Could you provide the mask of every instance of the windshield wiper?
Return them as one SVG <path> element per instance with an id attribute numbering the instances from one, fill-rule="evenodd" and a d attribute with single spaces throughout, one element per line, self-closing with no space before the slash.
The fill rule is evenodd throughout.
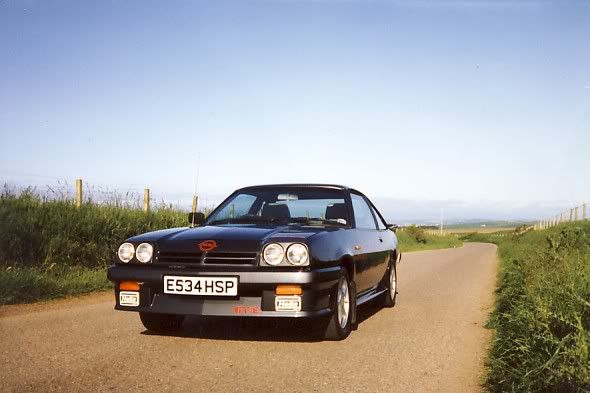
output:
<path id="1" fill-rule="evenodd" d="M 212 221 L 207 223 L 209 225 L 218 225 L 236 223 L 271 223 L 279 221 L 285 221 L 285 219 L 280 219 L 272 217 L 265 217 L 254 215 L 245 215 L 240 217 L 220 219 Z"/>
<path id="2" fill-rule="evenodd" d="M 341 227 L 347 226 L 347 223 L 340 221 L 337 219 L 327 219 L 316 217 L 291 217 L 288 221 L 295 223 L 306 224 L 319 223 L 325 225 L 331 225 Z"/>

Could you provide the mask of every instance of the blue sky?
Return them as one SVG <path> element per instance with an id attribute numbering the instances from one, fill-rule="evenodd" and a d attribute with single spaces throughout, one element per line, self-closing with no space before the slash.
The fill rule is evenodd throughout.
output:
<path id="1" fill-rule="evenodd" d="M 334 182 L 354 186 L 375 199 L 388 216 L 402 220 L 437 218 L 442 207 L 450 218 L 537 218 L 581 202 L 590 202 L 590 1 L 241 1 L 229 2 L 165 1 L 4 1 L 0 5 L 0 182 L 43 185 L 83 177 L 88 183 L 127 191 L 150 187 L 157 198 L 185 202 L 193 192 L 197 162 L 200 155 L 199 194 L 212 203 L 241 185 L 278 182 Z"/>

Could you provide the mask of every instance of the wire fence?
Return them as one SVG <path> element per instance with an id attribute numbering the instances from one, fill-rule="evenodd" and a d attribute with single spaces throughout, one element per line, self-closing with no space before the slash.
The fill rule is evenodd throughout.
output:
<path id="1" fill-rule="evenodd" d="M 571 222 L 584 221 L 588 219 L 587 206 L 586 202 L 583 204 L 567 210 L 557 215 L 540 221 L 532 227 L 536 230 L 540 230 L 550 228 L 565 222 Z"/>
<path id="2" fill-rule="evenodd" d="M 42 203 L 53 201 L 73 201 L 77 207 L 81 207 L 85 204 L 105 205 L 131 209 L 141 209 L 147 213 L 151 210 L 170 209 L 187 211 L 191 210 L 209 213 L 220 201 L 219 197 L 208 195 L 196 195 L 189 193 L 176 193 L 172 195 L 160 192 L 154 192 L 149 188 L 142 188 L 132 185 L 117 187 L 113 187 L 87 182 L 82 179 L 77 179 L 73 182 L 53 178 L 43 185 L 27 186 L 21 186 L 4 182 L 0 192 L 2 196 L 28 194 L 39 198 Z"/>

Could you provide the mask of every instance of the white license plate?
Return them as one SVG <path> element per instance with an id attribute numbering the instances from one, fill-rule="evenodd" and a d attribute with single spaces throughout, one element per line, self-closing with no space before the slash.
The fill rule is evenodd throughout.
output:
<path id="1" fill-rule="evenodd" d="M 133 307 L 139 306 L 139 292 L 132 292 L 122 291 L 120 292 L 119 293 L 119 304 L 122 306 L 135 306 Z"/>
<path id="2" fill-rule="evenodd" d="M 301 311 L 301 296 L 275 296 L 275 311 Z"/>
<path id="3" fill-rule="evenodd" d="M 238 295 L 238 277 L 216 277 L 202 276 L 198 277 L 182 276 L 164 276 L 164 293 L 169 294 L 194 295 L 197 296 L 223 296 L 234 297 Z"/>

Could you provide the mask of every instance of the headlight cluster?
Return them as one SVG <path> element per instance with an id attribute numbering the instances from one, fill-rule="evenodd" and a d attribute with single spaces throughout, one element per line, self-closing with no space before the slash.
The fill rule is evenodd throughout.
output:
<path id="1" fill-rule="evenodd" d="M 153 254 L 153 246 L 148 243 L 141 243 L 136 249 L 132 243 L 126 242 L 121 245 L 118 250 L 118 256 L 120 261 L 124 263 L 129 263 L 135 257 L 137 261 L 143 263 L 147 263 L 151 262 Z"/>
<path id="2" fill-rule="evenodd" d="M 309 254 L 307 246 L 301 243 L 270 243 L 263 248 L 262 254 L 262 258 L 265 264 L 272 266 L 286 265 L 301 266 L 309 265 Z"/>

